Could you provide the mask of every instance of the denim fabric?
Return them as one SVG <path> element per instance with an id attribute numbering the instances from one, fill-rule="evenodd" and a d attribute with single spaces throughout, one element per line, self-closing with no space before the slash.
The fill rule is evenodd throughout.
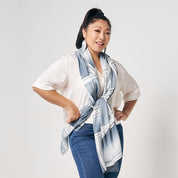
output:
<path id="1" fill-rule="evenodd" d="M 70 134 L 69 138 L 70 148 L 71 148 L 72 154 L 76 163 L 80 178 L 117 178 L 117 177 L 119 173 L 118 171 L 116 172 L 114 166 L 113 168 L 113 172 L 111 167 L 110 171 L 112 171 L 112 172 L 108 172 L 102 173 L 102 169 L 101 169 L 96 150 L 95 140 L 94 138 L 93 125 L 91 124 L 84 124 L 78 131 L 74 131 Z M 118 127 L 117 128 L 121 142 L 122 151 L 123 153 L 123 129 L 121 124 L 120 124 L 116 126 Z M 122 157 L 117 163 L 117 167 L 117 171 L 119 167 L 119 172 L 120 170 L 121 165 L 122 161 Z"/>

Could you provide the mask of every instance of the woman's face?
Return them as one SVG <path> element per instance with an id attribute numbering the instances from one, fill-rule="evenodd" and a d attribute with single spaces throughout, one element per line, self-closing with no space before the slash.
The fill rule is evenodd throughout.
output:
<path id="1" fill-rule="evenodd" d="M 95 55 L 99 55 L 100 52 L 104 49 L 105 49 L 110 39 L 110 36 L 111 30 L 107 22 L 101 19 L 99 19 L 93 23 L 89 24 L 87 29 L 86 30 L 84 29 L 82 30 L 83 34 L 83 36 L 87 44 L 87 46 L 91 54 Z"/>

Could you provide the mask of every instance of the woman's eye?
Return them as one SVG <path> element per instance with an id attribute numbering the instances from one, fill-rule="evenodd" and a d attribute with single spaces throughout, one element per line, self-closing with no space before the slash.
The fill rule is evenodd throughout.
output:
<path id="1" fill-rule="evenodd" d="M 110 35 L 112 33 L 109 31 L 107 31 L 106 34 Z"/>
<path id="2" fill-rule="evenodd" d="M 105 32 L 105 34 L 110 35 L 112 33 L 110 32 Z M 100 33 L 102 31 L 98 30 L 95 30 L 95 32 Z"/>

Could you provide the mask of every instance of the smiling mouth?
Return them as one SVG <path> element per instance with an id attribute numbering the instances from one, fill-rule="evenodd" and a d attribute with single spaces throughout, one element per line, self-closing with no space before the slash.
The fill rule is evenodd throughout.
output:
<path id="1" fill-rule="evenodd" d="M 100 46 L 104 46 L 104 43 L 96 42 L 96 44 Z"/>

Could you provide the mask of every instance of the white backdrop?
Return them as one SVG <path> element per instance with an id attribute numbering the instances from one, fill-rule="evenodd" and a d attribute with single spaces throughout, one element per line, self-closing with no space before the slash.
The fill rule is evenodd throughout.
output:
<path id="1" fill-rule="evenodd" d="M 45 101 L 32 91 L 31 87 L 36 78 L 51 64 L 58 58 L 65 54 L 75 51 L 75 42 L 80 25 L 87 10 L 93 7 L 101 8 L 112 23 L 112 35 L 107 52 L 111 57 L 119 61 L 137 81 L 140 87 L 142 95 L 132 113 L 127 121 L 123 123 L 124 130 L 125 144 L 124 155 L 120 178 L 176 178 L 178 174 L 176 169 L 178 142 L 176 101 L 177 97 L 177 78 L 178 40 L 178 15 L 177 2 L 172 0 L 167 1 L 163 0 L 151 0 L 147 1 L 139 0 L 134 1 L 130 0 L 118 1 L 110 0 L 106 1 L 102 0 L 91 0 L 85 1 L 79 0 L 71 1 L 67 0 L 63 1 L 58 0 L 7 0 L 0 3 L 0 37 L 1 41 L 0 46 L 1 51 L 0 56 L 1 63 L 0 68 L 1 93 L 0 94 L 1 102 L 0 145 L 0 178 L 77 178 L 78 174 L 70 151 L 64 156 L 59 152 L 61 133 L 63 126 L 63 118 L 60 117 L 61 113 L 60 108 Z"/>

